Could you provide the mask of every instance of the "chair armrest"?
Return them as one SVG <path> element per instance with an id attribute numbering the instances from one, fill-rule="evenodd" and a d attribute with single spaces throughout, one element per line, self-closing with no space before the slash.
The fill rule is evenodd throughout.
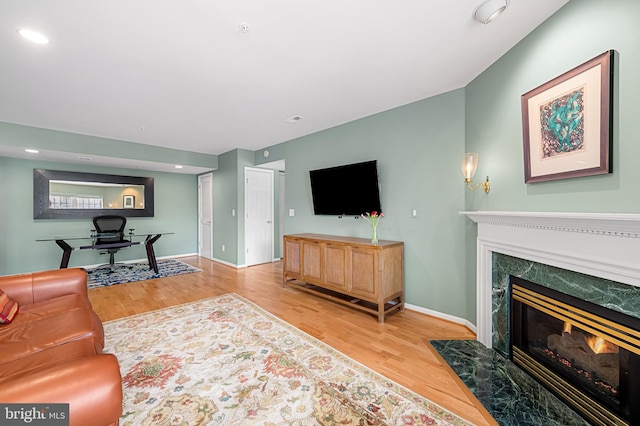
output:
<path id="1" fill-rule="evenodd" d="M 113 354 L 101 354 L 73 360 L 41 370 L 37 370 L 15 378 L 11 378 L 0 382 L 0 400 L 4 403 L 70 403 L 70 426 L 106 426 L 117 422 L 122 413 L 122 381 L 117 360 Z"/>
<path id="2" fill-rule="evenodd" d="M 85 270 L 78 268 L 72 268 L 70 269 L 62 269 L 38 272 L 33 273 L 0 277 L 0 289 L 6 293 L 19 304 L 30 304 L 68 294 L 78 293 L 87 297 L 87 274 Z"/>

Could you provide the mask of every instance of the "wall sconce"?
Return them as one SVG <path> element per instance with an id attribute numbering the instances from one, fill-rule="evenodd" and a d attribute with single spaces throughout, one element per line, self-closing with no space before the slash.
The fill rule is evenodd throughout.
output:
<path id="1" fill-rule="evenodd" d="M 475 190 L 482 187 L 487 194 L 490 192 L 490 184 L 488 176 L 485 181 L 472 186 L 472 179 L 476 171 L 477 166 L 478 162 L 478 153 L 465 153 L 462 160 L 461 169 L 464 176 L 467 187 L 471 190 Z"/>

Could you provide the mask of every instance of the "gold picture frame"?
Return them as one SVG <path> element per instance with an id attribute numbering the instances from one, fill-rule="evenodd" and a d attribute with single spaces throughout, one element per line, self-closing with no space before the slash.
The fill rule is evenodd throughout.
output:
<path id="1" fill-rule="evenodd" d="M 524 154 L 525 183 L 531 183 L 611 173 L 612 115 L 613 63 L 614 51 L 608 51 L 541 85 L 521 96 Z"/>

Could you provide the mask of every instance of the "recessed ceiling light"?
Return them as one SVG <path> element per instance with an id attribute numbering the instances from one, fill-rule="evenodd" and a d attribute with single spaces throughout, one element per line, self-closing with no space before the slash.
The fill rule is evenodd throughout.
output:
<path id="1" fill-rule="evenodd" d="M 24 150 L 26 151 L 24 152 L 36 154 L 40 152 L 40 151 L 36 149 L 32 149 L 28 148 Z"/>
<path id="2" fill-rule="evenodd" d="M 175 165 L 174 167 L 177 169 L 181 169 L 184 167 L 181 165 Z"/>
<path id="3" fill-rule="evenodd" d="M 19 29 L 18 32 L 20 35 L 26 39 L 38 44 L 49 44 L 50 42 L 48 38 L 41 33 L 32 30 L 26 29 Z"/>

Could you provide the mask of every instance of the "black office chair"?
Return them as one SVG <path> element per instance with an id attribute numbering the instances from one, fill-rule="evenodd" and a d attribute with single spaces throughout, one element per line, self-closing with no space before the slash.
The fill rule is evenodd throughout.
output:
<path id="1" fill-rule="evenodd" d="M 128 247 L 124 243 L 128 243 L 129 241 L 125 239 L 124 232 L 126 224 L 126 218 L 118 215 L 102 215 L 93 218 L 93 223 L 98 235 L 95 241 L 95 246 L 106 245 L 104 251 L 100 251 L 100 254 L 110 254 L 109 263 L 110 266 L 114 265 L 114 254 L 123 248 Z M 113 234 L 105 237 L 101 237 L 100 234 Z M 119 245 L 121 242 L 124 245 Z M 110 247 L 109 245 L 114 245 Z"/>

